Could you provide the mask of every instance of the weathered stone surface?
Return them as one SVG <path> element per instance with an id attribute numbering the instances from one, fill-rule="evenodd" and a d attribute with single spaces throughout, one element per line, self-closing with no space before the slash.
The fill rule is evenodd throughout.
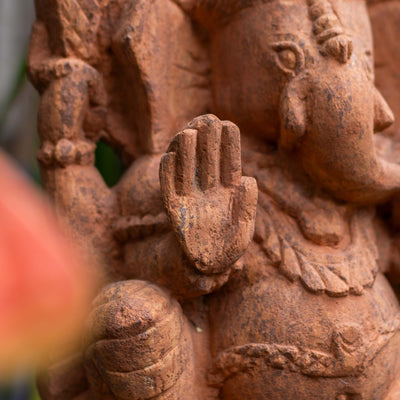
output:
<path id="1" fill-rule="evenodd" d="M 399 304 L 385 273 L 397 284 L 400 273 L 398 193 L 400 189 L 399 134 L 391 109 L 375 85 L 371 17 L 377 55 L 376 82 L 399 117 L 398 76 L 400 50 L 397 35 L 400 10 L 397 1 L 328 0 L 84 0 L 36 0 L 37 20 L 33 31 L 29 58 L 30 78 L 41 94 L 39 128 L 42 144 L 39 156 L 44 182 L 62 216 L 68 220 L 81 241 L 104 267 L 100 273 L 108 283 L 94 302 L 81 355 L 73 374 L 65 364 L 42 379 L 43 399 L 298 400 L 390 400 L 399 398 L 400 365 Z M 108 189 L 94 166 L 95 143 L 101 139 L 120 153 L 127 170 L 116 186 Z M 378 217 L 374 210 L 382 203 L 393 204 L 393 217 Z"/>

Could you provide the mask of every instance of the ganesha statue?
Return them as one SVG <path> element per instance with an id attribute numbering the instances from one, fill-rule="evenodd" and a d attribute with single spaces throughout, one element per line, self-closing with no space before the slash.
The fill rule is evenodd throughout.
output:
<path id="1" fill-rule="evenodd" d="M 32 34 L 28 63 L 30 79 L 41 95 L 38 124 L 41 146 L 39 154 L 43 183 L 63 219 L 67 220 L 75 237 L 90 254 L 104 283 L 93 303 L 78 353 L 55 363 L 38 381 L 43 400 L 400 400 L 400 309 L 396 294 L 400 273 L 400 164 L 400 128 L 394 124 L 394 114 L 400 115 L 400 2 L 352 0 L 36 0 L 37 19 Z M 126 169 L 117 184 L 108 188 L 95 164 L 96 144 L 103 141 L 117 153 Z"/>

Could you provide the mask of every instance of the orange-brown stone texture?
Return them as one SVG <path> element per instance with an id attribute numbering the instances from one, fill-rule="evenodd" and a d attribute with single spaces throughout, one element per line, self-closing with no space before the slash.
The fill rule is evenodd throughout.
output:
<path id="1" fill-rule="evenodd" d="M 400 400 L 400 309 L 396 294 L 400 278 L 400 151 L 400 127 L 393 119 L 400 116 L 400 2 L 351 0 L 35 0 L 37 12 L 29 54 L 29 77 L 41 95 L 38 125 L 42 146 L 39 153 L 43 182 L 61 217 L 68 221 L 77 239 L 91 255 L 105 284 L 92 306 L 79 353 L 57 363 L 39 379 L 43 400 Z M 119 154 L 126 170 L 119 182 L 109 189 L 94 164 L 97 142 L 104 141 Z"/>

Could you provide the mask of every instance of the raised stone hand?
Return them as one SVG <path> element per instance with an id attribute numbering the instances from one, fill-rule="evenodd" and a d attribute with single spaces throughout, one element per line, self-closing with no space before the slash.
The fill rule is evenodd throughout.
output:
<path id="1" fill-rule="evenodd" d="M 187 256 L 198 270 L 206 274 L 214 274 L 223 272 L 243 255 L 253 236 L 258 191 L 255 179 L 242 176 L 241 167 L 240 132 L 236 125 L 228 121 L 221 121 L 213 115 L 204 115 L 193 120 L 188 126 L 174 138 L 167 152 L 162 158 L 160 168 L 160 181 L 164 205 L 179 241 Z"/>

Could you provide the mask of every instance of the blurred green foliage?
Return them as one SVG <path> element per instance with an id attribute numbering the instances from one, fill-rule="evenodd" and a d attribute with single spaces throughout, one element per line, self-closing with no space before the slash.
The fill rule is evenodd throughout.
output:
<path id="1" fill-rule="evenodd" d="M 14 77 L 13 84 L 11 85 L 11 89 L 7 96 L 5 97 L 5 101 L 0 106 L 0 139 L 3 129 L 9 110 L 16 98 L 22 86 L 26 79 L 27 69 L 26 59 L 24 54 L 20 62 L 19 61 L 19 66 Z"/>
<path id="2" fill-rule="evenodd" d="M 41 400 L 35 383 L 33 383 L 31 391 L 31 396 L 30 400 Z"/>
<path id="3" fill-rule="evenodd" d="M 120 159 L 112 147 L 108 145 L 102 141 L 98 142 L 95 154 L 95 165 L 98 170 L 102 176 L 108 187 L 112 187 L 118 182 L 124 171 L 123 165 Z"/>
<path id="4" fill-rule="evenodd" d="M 11 383 L 8 385 L 3 384 L 0 388 L 0 400 L 41 400 L 36 386 L 35 379 L 18 379 L 15 383 Z"/>

